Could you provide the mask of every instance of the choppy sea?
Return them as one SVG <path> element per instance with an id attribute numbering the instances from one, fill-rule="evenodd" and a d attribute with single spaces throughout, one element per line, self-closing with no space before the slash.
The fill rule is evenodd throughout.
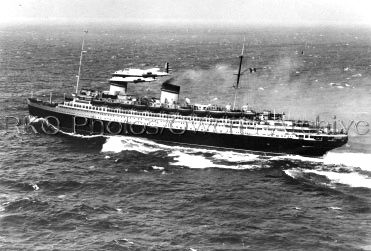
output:
<path id="1" fill-rule="evenodd" d="M 132 26 L 0 26 L 0 250 L 367 250 L 371 250 L 371 134 L 368 130 L 371 122 L 371 30 L 364 28 L 283 28 L 159 27 Z M 229 104 L 233 98 L 233 84 L 243 41 L 246 37 L 244 69 L 255 67 L 258 72 L 251 74 L 245 70 L 238 95 L 238 104 L 248 104 L 257 110 L 270 109 L 285 113 L 290 118 L 315 120 L 315 116 L 348 129 L 349 143 L 318 158 L 233 151 L 226 151 L 209 148 L 166 145 L 143 139 L 119 136 L 90 138 L 75 135 L 67 137 L 53 136 L 22 131 L 22 120 L 28 113 L 25 99 L 31 95 L 48 100 L 51 91 L 53 100 L 62 100 L 64 93 L 72 93 L 76 81 L 83 31 L 87 27 L 87 32 L 81 79 L 81 86 L 103 90 L 108 88 L 107 80 L 114 71 L 128 67 L 151 68 L 169 62 L 176 80 L 181 87 L 181 95 L 196 103 Z M 158 96 L 160 83 L 131 85 L 131 92 Z"/>

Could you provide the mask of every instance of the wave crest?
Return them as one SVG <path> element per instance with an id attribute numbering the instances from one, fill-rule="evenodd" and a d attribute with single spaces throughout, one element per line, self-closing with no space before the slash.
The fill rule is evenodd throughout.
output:
<path id="1" fill-rule="evenodd" d="M 218 168 L 242 170 L 259 168 L 261 165 L 252 165 L 252 162 L 259 159 L 259 155 L 229 151 L 181 146 L 173 146 L 161 144 L 147 139 L 125 136 L 110 136 L 102 148 L 102 152 L 106 152 L 119 153 L 123 151 L 135 151 L 146 154 L 158 151 L 165 151 L 169 157 L 173 158 L 173 161 L 168 164 L 175 166 L 182 166 L 190 168 L 209 168 L 213 167 Z"/>

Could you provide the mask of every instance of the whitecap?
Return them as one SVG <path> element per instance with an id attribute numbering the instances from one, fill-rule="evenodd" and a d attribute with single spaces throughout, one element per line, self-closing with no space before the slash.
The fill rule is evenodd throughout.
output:
<path id="1" fill-rule="evenodd" d="M 295 169 L 290 169 L 284 170 L 284 173 L 290 177 L 294 179 L 300 178 L 304 175 L 303 174 L 298 168 L 293 168 Z"/>
<path id="2" fill-rule="evenodd" d="M 308 157 L 297 155 L 284 155 L 280 156 L 275 156 L 270 158 L 269 160 L 279 160 L 283 159 L 298 160 L 305 162 L 319 163 L 323 163 L 323 158 L 321 157 Z"/>
<path id="3" fill-rule="evenodd" d="M 125 136 L 110 136 L 103 145 L 102 148 L 101 152 L 111 152 L 118 153 L 124 151 L 135 151 L 143 153 L 148 153 L 156 151 L 160 150 L 159 149 L 159 145 L 152 141 L 140 138 L 131 137 Z"/>
<path id="4" fill-rule="evenodd" d="M 360 168 L 365 171 L 371 171 L 371 153 L 363 153 L 341 152 L 330 152 L 332 151 L 326 153 L 323 157 L 308 157 L 297 155 L 291 155 L 275 156 L 270 158 L 269 160 L 279 160 L 284 159 L 299 160 L 305 162 L 317 163 L 321 163 L 325 165 L 338 165 L 350 167 L 356 167 Z"/>
<path id="5" fill-rule="evenodd" d="M 338 83 L 334 83 L 332 82 L 328 84 L 331 86 L 336 87 L 340 89 L 344 88 L 346 86 L 350 86 L 348 84 Z"/>
<path id="6" fill-rule="evenodd" d="M 239 152 L 225 151 L 227 152 L 220 151 L 213 155 L 212 158 L 219 160 L 236 163 L 239 162 L 248 162 L 253 161 L 258 159 L 259 155 L 252 154 L 246 153 L 237 153 Z"/>
<path id="7" fill-rule="evenodd" d="M 29 118 L 29 122 L 32 123 L 37 123 L 43 121 L 48 121 L 43 118 L 41 118 L 35 117 L 30 115 Z"/>
<path id="8" fill-rule="evenodd" d="M 332 183 L 338 183 L 347 185 L 351 187 L 360 187 L 371 188 L 371 180 L 368 176 L 362 175 L 356 172 L 346 173 L 337 172 L 321 170 L 310 170 L 302 169 L 303 172 L 308 173 L 312 173 L 323 176 L 327 177 L 331 182 Z"/>
<path id="9" fill-rule="evenodd" d="M 32 184 L 33 189 L 36 191 L 40 189 L 37 184 Z"/>
<path id="10" fill-rule="evenodd" d="M 314 174 L 326 177 L 332 184 L 320 183 L 326 185 L 337 184 L 341 184 L 346 185 L 352 187 L 360 187 L 371 188 L 371 179 L 364 175 L 360 174 L 356 172 L 340 172 L 332 170 L 323 170 L 319 169 L 315 170 L 298 168 L 284 170 L 285 174 L 295 179 L 305 179 L 305 174 L 311 173 Z"/>
<path id="11" fill-rule="evenodd" d="M 118 245 L 121 241 L 123 243 L 134 244 L 134 242 L 127 240 L 129 239 L 124 238 L 122 239 L 114 240 Z"/>
<path id="12" fill-rule="evenodd" d="M 360 73 L 352 75 L 352 77 L 361 77 L 362 75 L 363 74 Z"/>
<path id="13" fill-rule="evenodd" d="M 74 133 L 65 132 L 60 129 L 58 129 L 58 132 L 63 134 L 66 135 L 71 136 L 77 138 L 89 139 L 96 138 L 106 137 L 108 136 L 100 135 L 85 135 Z M 51 126 L 56 129 L 53 125 L 49 124 Z"/>
<path id="14" fill-rule="evenodd" d="M 175 146 L 162 144 L 151 140 L 142 138 L 126 136 L 109 136 L 104 144 L 103 144 L 101 152 L 111 152 L 118 153 L 122 151 L 137 151 L 145 154 L 161 150 L 170 153 L 177 151 L 184 153 L 193 154 L 199 154 L 204 153 L 209 154 L 213 154 L 213 158 L 216 159 L 234 162 L 250 161 L 254 159 L 258 158 L 258 155 L 247 153 L 228 151 L 217 149 L 196 147 L 194 146 L 181 145 Z"/>
<path id="15" fill-rule="evenodd" d="M 323 163 L 327 165 L 344 165 L 350 167 L 358 167 L 365 171 L 370 171 L 371 173 L 371 154 L 367 153 L 362 153 L 342 152 L 344 153 L 338 152 L 332 152 L 330 151 L 325 155 L 323 159 Z"/>
<path id="16" fill-rule="evenodd" d="M 319 163 L 326 165 L 333 165 L 360 168 L 365 171 L 371 172 L 371 153 L 363 153 L 341 152 L 330 152 L 332 151 L 326 153 L 323 157 L 306 157 L 298 155 L 287 155 L 271 157 L 269 160 L 279 160 L 284 159 L 299 160 L 304 162 Z M 353 170 L 352 168 L 348 170 Z"/>
<path id="17" fill-rule="evenodd" d="M 250 169 L 255 169 L 262 168 L 258 165 L 226 165 L 215 163 L 213 161 L 202 155 L 197 155 L 186 153 L 179 151 L 173 151 L 173 152 L 169 154 L 169 156 L 174 158 L 174 162 L 169 163 L 172 165 L 181 166 L 185 166 L 194 169 L 216 168 L 227 169 L 241 170 Z"/>
<path id="18" fill-rule="evenodd" d="M 332 207 L 328 207 L 329 209 L 334 210 L 341 210 L 343 209 L 339 207 L 335 207 L 331 206 Z"/>
<path id="19" fill-rule="evenodd" d="M 222 165 L 217 165 L 212 162 L 212 161 L 201 155 L 193 155 L 181 152 L 182 151 L 175 151 L 168 155 L 171 157 L 174 157 L 174 162 L 170 163 L 171 165 L 184 166 L 195 169 L 197 168 L 201 169 L 213 167 L 219 167 Z"/>
<path id="20" fill-rule="evenodd" d="M 155 170 L 163 170 L 166 168 L 159 166 L 153 166 L 151 167 Z"/>

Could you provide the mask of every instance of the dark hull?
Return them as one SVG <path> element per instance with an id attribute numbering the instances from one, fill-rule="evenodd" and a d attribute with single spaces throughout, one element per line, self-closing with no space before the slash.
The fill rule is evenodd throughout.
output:
<path id="1" fill-rule="evenodd" d="M 60 123 L 58 128 L 65 132 L 73 132 L 85 135 L 99 134 L 110 135 L 126 135 L 146 138 L 158 141 L 165 141 L 186 144 L 207 146 L 234 149 L 238 149 L 254 151 L 296 154 L 312 156 L 321 156 L 330 150 L 341 146 L 347 142 L 342 141 L 340 142 L 328 141 L 309 141 L 294 139 L 266 137 L 225 134 L 212 133 L 208 132 L 198 132 L 187 130 L 173 130 L 166 128 L 162 128 L 113 122 L 105 121 L 101 121 L 85 118 L 78 117 L 75 119 L 77 126 L 73 124 L 74 118 L 72 115 L 64 114 L 43 109 L 29 104 L 29 111 L 30 115 L 44 118 L 52 116 L 58 119 Z M 50 123 L 55 124 L 54 119 L 49 119 Z"/>

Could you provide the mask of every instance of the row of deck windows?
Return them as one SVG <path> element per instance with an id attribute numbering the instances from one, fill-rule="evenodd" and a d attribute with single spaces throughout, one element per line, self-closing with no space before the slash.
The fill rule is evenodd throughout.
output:
<path id="1" fill-rule="evenodd" d="M 208 122 L 217 123 L 225 123 L 224 126 L 229 126 L 233 123 L 233 128 L 237 128 L 243 126 L 251 125 L 256 126 L 257 124 L 253 122 L 243 121 L 241 120 L 233 121 L 221 119 L 207 118 L 201 118 L 190 116 L 169 115 L 167 114 L 156 114 L 145 112 L 141 112 L 126 110 L 107 108 L 92 106 L 82 105 L 78 104 L 74 104 L 71 106 L 81 108 L 98 111 L 104 111 L 113 113 L 117 113 L 137 115 L 151 117 L 160 118 L 183 119 L 181 120 L 194 121 Z M 317 133 L 317 130 L 313 130 L 305 128 L 301 129 L 290 129 L 284 128 L 287 132 L 302 133 Z M 250 127 L 246 127 L 247 129 L 258 130 L 262 130 L 262 128 Z M 285 126 L 281 123 L 275 123 L 275 126 Z M 102 115 L 107 115 L 109 114 L 99 113 Z"/>
<path id="2" fill-rule="evenodd" d="M 134 111 L 124 111 L 116 110 L 108 108 L 107 111 L 111 112 L 120 113 L 139 115 L 150 115 L 154 117 L 158 117 L 160 116 L 156 116 L 153 114 L 136 112 Z M 321 141 L 324 138 L 320 136 L 315 136 L 307 134 L 300 134 L 298 135 L 299 139 L 308 138 Z M 93 110 L 102 110 L 102 108 L 93 107 L 77 105 L 75 103 L 74 107 L 79 107 L 88 109 Z M 234 125 L 231 127 L 235 128 L 239 128 L 243 129 L 242 125 L 241 123 L 240 125 L 239 121 L 233 121 L 238 123 L 232 123 L 234 124 L 239 124 L 239 125 Z M 254 127 L 244 127 L 247 129 L 262 131 L 263 129 L 264 128 Z M 302 133 L 305 131 L 303 130 L 298 130 L 286 129 L 287 132 L 297 132 Z M 276 129 L 272 128 L 272 129 L 267 131 L 279 131 L 283 132 L 286 130 L 282 129 Z M 315 133 L 318 131 L 312 130 L 305 130 L 306 133 Z M 107 114 L 101 112 L 97 114 L 104 116 L 106 115 L 113 116 L 113 114 Z M 326 139 L 331 141 L 335 140 L 334 137 L 327 137 Z M 171 117 L 167 115 L 161 114 L 160 117 L 168 117 L 172 118 Z M 139 117 L 138 122 L 145 121 L 145 119 L 140 119 Z M 187 123 L 183 122 L 177 122 L 183 125 Z M 246 124 L 253 125 L 253 123 L 243 123 Z M 216 121 L 225 122 L 222 120 L 214 120 Z M 204 128 L 199 128 L 202 130 L 207 130 Z M 185 118 L 183 119 L 192 120 L 189 118 Z M 225 124 L 226 126 L 230 126 L 230 124 Z M 178 125 L 177 128 L 181 128 Z"/>

